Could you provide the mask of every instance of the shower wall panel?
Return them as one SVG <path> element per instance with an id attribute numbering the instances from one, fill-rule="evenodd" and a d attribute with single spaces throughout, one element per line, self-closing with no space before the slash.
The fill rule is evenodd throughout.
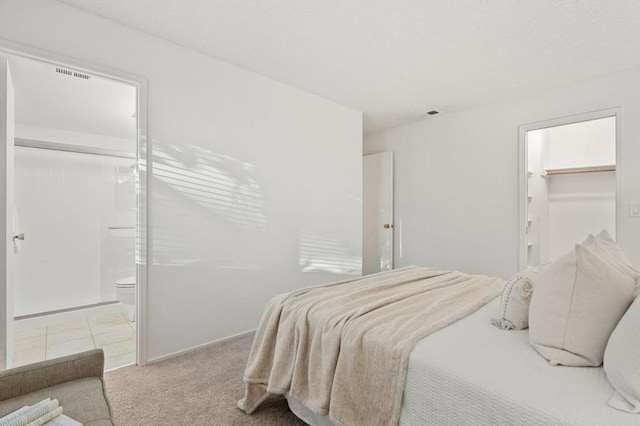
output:
<path id="1" fill-rule="evenodd" d="M 15 316 L 22 316 L 115 300 L 114 280 L 133 274 L 134 268 L 133 250 L 134 232 L 135 196 L 131 187 L 132 172 L 129 166 L 132 160 L 56 151 L 17 147 L 15 153 L 15 201 L 20 230 L 25 233 L 25 239 L 20 245 L 16 263 Z"/>

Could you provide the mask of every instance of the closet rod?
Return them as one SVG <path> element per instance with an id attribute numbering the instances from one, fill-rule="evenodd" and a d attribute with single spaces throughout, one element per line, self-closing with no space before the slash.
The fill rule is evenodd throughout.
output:
<path id="1" fill-rule="evenodd" d="M 616 165 L 603 165 L 601 166 L 593 166 L 573 168 L 555 169 L 546 169 L 546 175 L 548 176 L 566 174 L 586 173 L 599 172 L 616 171 Z"/>
<path id="2" fill-rule="evenodd" d="M 22 147 L 41 149 L 60 151 L 102 156 L 136 159 L 136 155 L 135 154 L 122 151 L 99 148 L 88 147 L 51 142 L 19 138 L 15 138 L 14 141 L 15 146 Z"/>

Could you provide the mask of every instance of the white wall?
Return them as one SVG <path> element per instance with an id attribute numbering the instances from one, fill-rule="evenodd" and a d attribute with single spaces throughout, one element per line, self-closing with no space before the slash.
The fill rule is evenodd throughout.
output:
<path id="1" fill-rule="evenodd" d="M 135 139 L 128 139 L 102 135 L 98 134 L 86 133 L 47 127 L 16 123 L 15 138 L 39 141 L 43 141 L 56 143 L 113 150 L 130 153 L 135 156 L 135 149 L 136 143 Z M 131 131 L 135 135 L 135 127 Z"/>
<path id="2" fill-rule="evenodd" d="M 49 0 L 0 1 L 0 37 L 148 78 L 148 137 L 155 155 L 150 185 L 151 259 L 148 294 L 149 360 L 255 328 L 267 300 L 275 294 L 309 284 L 340 278 L 339 272 L 357 272 L 337 261 L 321 270 L 306 271 L 300 259 L 303 243 L 316 236 L 341 257 L 358 263 L 361 257 L 362 125 L 361 113 L 302 91 Z"/>
<path id="3" fill-rule="evenodd" d="M 589 173 L 552 175 L 547 178 L 548 194 L 548 213 L 549 227 L 546 236 L 548 247 L 548 256 L 542 263 L 554 260 L 573 248 L 575 243 L 583 240 L 588 233 L 595 234 L 605 229 L 616 239 L 616 172 Z M 544 169 L 573 168 L 616 164 L 616 117 L 607 118 L 554 127 L 542 130 L 545 148 Z"/>
<path id="4" fill-rule="evenodd" d="M 543 175 L 545 172 L 543 158 L 545 158 L 546 148 L 544 136 L 544 130 L 535 130 L 528 132 L 527 140 L 528 156 L 527 154 L 528 164 L 527 169 L 529 173 L 527 183 L 529 200 L 527 202 L 528 211 L 527 217 L 529 225 L 527 231 L 527 241 L 529 245 L 527 251 L 527 266 L 534 267 L 546 263 L 548 248 L 548 234 L 549 204 L 547 182 Z"/>
<path id="5" fill-rule="evenodd" d="M 108 230 L 110 226 L 135 226 L 135 194 L 129 184 L 132 180 L 131 160 L 65 152 L 15 147 L 15 204 L 20 232 L 25 233 L 25 241 L 20 243 L 20 250 L 16 259 L 14 307 L 16 317 L 115 300 L 114 280 L 134 275 L 134 232 L 130 230 Z"/>
<path id="6" fill-rule="evenodd" d="M 616 165 L 615 129 L 616 121 L 615 116 L 601 119 L 582 122 L 545 129 L 545 142 L 547 146 L 545 165 L 546 169 L 576 168 L 577 167 L 607 165 Z"/>
<path id="7" fill-rule="evenodd" d="M 90 73 L 88 79 L 75 77 L 57 72 L 60 64 L 56 65 L 12 55 L 9 59 L 11 70 L 15 76 L 14 83 L 16 95 L 16 122 L 19 124 L 70 131 L 63 140 L 73 142 L 74 133 L 101 135 L 103 143 L 106 135 L 113 140 L 124 139 L 126 150 L 135 145 L 136 129 L 136 89 L 134 85 Z"/>
<path id="8" fill-rule="evenodd" d="M 583 240 L 588 233 L 596 234 L 605 228 L 615 239 L 616 233 L 616 172 L 579 173 L 575 174 L 546 175 L 546 170 L 606 165 L 616 165 L 616 139 L 615 116 L 602 119 L 594 120 L 530 131 L 527 135 L 528 151 L 528 170 L 532 173 L 528 180 L 528 194 L 533 196 L 528 203 L 528 216 L 532 221 L 527 233 L 528 242 L 533 244 L 528 248 L 528 266 L 535 266 L 551 262 L 572 249 L 575 243 Z"/>
<path id="9" fill-rule="evenodd" d="M 549 219 L 548 240 L 549 253 L 547 261 L 553 261 L 572 249 L 575 243 L 580 242 L 590 233 L 594 235 L 605 229 L 616 239 L 616 192 L 616 177 L 614 172 L 601 172 L 599 173 L 556 175 L 549 178 L 549 192 L 548 215 Z"/>
<path id="10" fill-rule="evenodd" d="M 365 136 L 365 154 L 394 150 L 396 161 L 396 209 L 396 266 L 411 264 L 431 265 L 506 277 L 518 269 L 519 220 L 518 215 L 518 125 L 620 106 L 622 107 L 620 151 L 618 159 L 617 224 L 618 242 L 633 263 L 640 266 L 640 219 L 628 217 L 628 202 L 640 200 L 640 70 L 636 69 L 539 93 L 514 101 L 484 105 L 473 109 L 438 116 L 419 122 Z M 403 243 L 402 252 L 398 244 L 400 237 Z"/>

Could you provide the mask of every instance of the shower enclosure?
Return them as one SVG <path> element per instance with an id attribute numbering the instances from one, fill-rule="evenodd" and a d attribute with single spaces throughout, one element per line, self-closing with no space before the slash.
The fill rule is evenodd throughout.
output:
<path id="1" fill-rule="evenodd" d="M 20 229 L 26 239 L 17 243 L 16 276 L 14 303 L 16 318 L 35 316 L 55 312 L 116 302 L 114 281 L 135 274 L 135 261 L 134 257 L 136 212 L 134 164 L 135 156 L 131 154 L 51 143 L 22 141 L 17 140 L 15 152 L 15 207 Z"/>

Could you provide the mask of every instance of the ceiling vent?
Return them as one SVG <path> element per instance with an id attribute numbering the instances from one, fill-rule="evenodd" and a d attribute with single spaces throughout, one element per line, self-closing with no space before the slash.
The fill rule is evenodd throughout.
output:
<path id="1" fill-rule="evenodd" d="M 92 77 L 90 75 L 78 72 L 63 68 L 57 67 L 55 69 L 57 73 L 65 75 L 82 79 L 88 80 Z"/>
<path id="2" fill-rule="evenodd" d="M 423 119 L 433 116 L 438 115 L 440 112 L 436 110 L 431 110 L 422 114 L 420 118 Z"/>

